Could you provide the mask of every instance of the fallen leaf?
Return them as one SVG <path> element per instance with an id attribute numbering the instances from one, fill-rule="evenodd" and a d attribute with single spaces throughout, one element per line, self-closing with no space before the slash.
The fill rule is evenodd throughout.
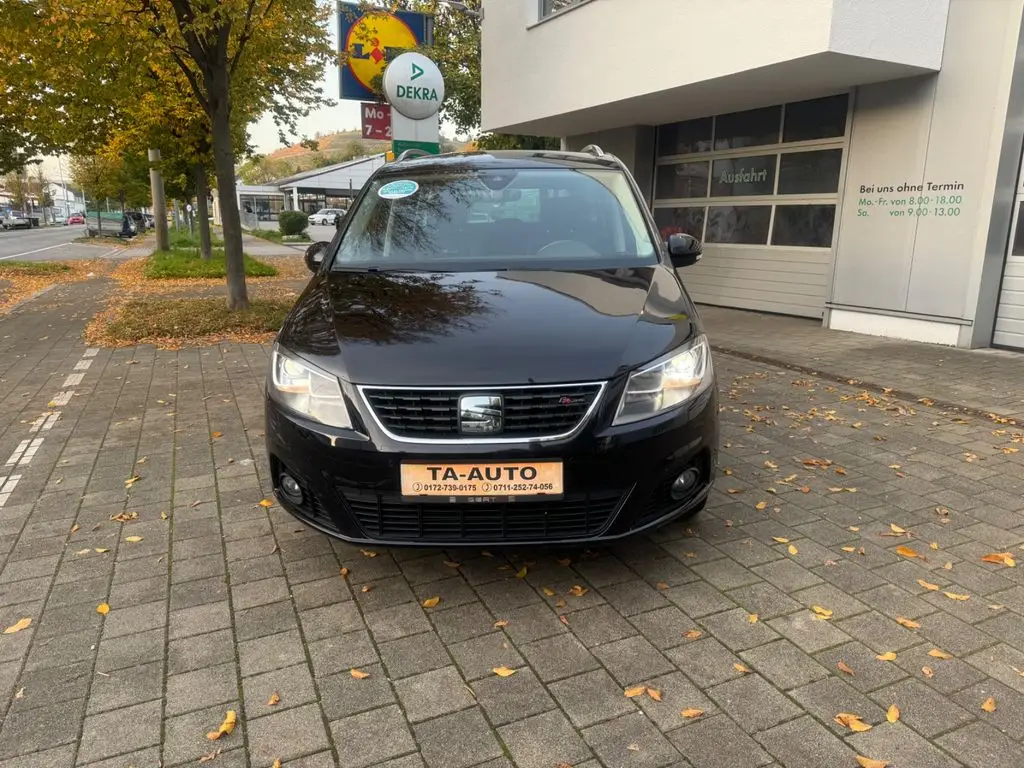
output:
<path id="1" fill-rule="evenodd" d="M 143 540 L 143 536 L 136 536 L 132 535 L 134 536 L 129 536 L 125 537 L 124 541 L 131 543 L 135 543 L 139 542 Z"/>
<path id="2" fill-rule="evenodd" d="M 200 763 L 205 763 L 213 760 L 217 758 L 220 754 L 222 750 L 219 748 L 209 753 L 207 753 L 201 756 L 198 761 Z"/>
<path id="3" fill-rule="evenodd" d="M 1005 608 L 1005 606 L 1001 604 L 989 604 L 987 607 L 992 610 L 996 611 L 1001 610 Z"/>
<path id="4" fill-rule="evenodd" d="M 852 546 L 846 546 L 841 548 L 842 551 L 846 552 L 851 553 L 856 551 L 856 548 Z"/>
<path id="5" fill-rule="evenodd" d="M 798 548 L 794 545 L 790 544 L 787 548 L 788 554 L 796 556 L 799 552 Z"/>
<path id="6" fill-rule="evenodd" d="M 267 702 L 267 706 L 275 706 L 282 700 L 278 692 L 274 691 L 270 696 Z"/>
<path id="7" fill-rule="evenodd" d="M 373 585 L 367 584 L 366 584 L 362 586 L 360 591 L 365 594 L 369 592 L 373 589 Z"/>
<path id="8" fill-rule="evenodd" d="M 682 710 L 680 714 L 683 718 L 692 719 L 697 718 L 703 715 L 704 711 L 700 709 L 694 708 L 689 708 Z"/>
<path id="9" fill-rule="evenodd" d="M 993 552 L 980 557 L 982 561 L 990 563 L 1006 565 L 1008 567 L 1015 567 L 1016 563 L 1015 560 L 1010 552 Z"/>
<path id="10" fill-rule="evenodd" d="M 865 732 L 872 729 L 871 725 L 862 721 L 859 716 L 851 713 L 839 713 L 832 719 L 839 724 L 848 727 L 851 731 L 858 732 Z"/>
<path id="11" fill-rule="evenodd" d="M 88 554 L 93 550 L 86 548 L 76 552 L 76 555 L 80 556 Z"/>
<path id="12" fill-rule="evenodd" d="M 981 709 L 986 712 L 992 713 L 992 712 L 996 711 L 997 706 L 994 697 L 988 697 L 981 705 Z"/>
<path id="13" fill-rule="evenodd" d="M 450 561 L 446 560 L 442 562 L 446 566 L 452 568 L 458 568 L 460 567 L 460 563 L 454 561 Z"/>
<path id="14" fill-rule="evenodd" d="M 569 623 L 567 618 L 563 615 L 559 615 L 559 619 L 564 625 L 569 626 Z"/>
<path id="15" fill-rule="evenodd" d="M 886 761 L 873 759 L 856 754 L 855 758 L 861 768 L 886 768 L 890 764 Z"/>
<path id="16" fill-rule="evenodd" d="M 3 634 L 12 634 L 23 630 L 32 624 L 32 618 L 21 618 L 19 621 L 3 630 Z"/>
<path id="17" fill-rule="evenodd" d="M 642 750 L 638 743 L 632 743 L 627 745 L 626 749 L 630 751 L 638 752 Z"/>
<path id="18" fill-rule="evenodd" d="M 343 578 L 347 578 L 349 576 L 350 572 L 349 568 L 343 566 L 343 567 L 340 568 L 340 574 Z"/>
<path id="19" fill-rule="evenodd" d="M 669 589 L 670 585 L 666 582 L 656 582 L 656 589 L 663 591 Z"/>
<path id="20" fill-rule="evenodd" d="M 683 637 L 690 640 L 698 639 L 703 635 L 702 631 L 695 629 L 691 629 L 683 634 Z"/>
<path id="21" fill-rule="evenodd" d="M 511 669 L 506 666 L 494 667 L 492 671 L 498 676 L 501 677 L 509 677 L 516 673 L 517 670 Z"/>
<path id="22" fill-rule="evenodd" d="M 259 506 L 266 508 L 273 506 L 273 501 L 265 498 L 259 502 Z"/>
<path id="23" fill-rule="evenodd" d="M 223 436 L 223 433 L 218 431 L 214 431 L 211 433 L 211 437 L 215 439 Z"/>
<path id="24" fill-rule="evenodd" d="M 138 511 L 129 511 L 110 516 L 110 521 L 127 522 L 138 518 Z"/>
<path id="25" fill-rule="evenodd" d="M 355 668 L 351 668 L 350 673 L 351 677 L 355 679 L 364 679 L 370 677 L 370 674 Z"/>
<path id="26" fill-rule="evenodd" d="M 763 466 L 770 469 L 778 469 L 778 465 L 770 460 L 765 459 Z"/>
<path id="27" fill-rule="evenodd" d="M 820 606 L 814 605 L 812 608 L 813 612 L 819 616 L 825 619 L 831 618 L 833 615 L 833 611 L 829 609 L 824 608 Z"/>
<path id="28" fill-rule="evenodd" d="M 900 535 L 906 534 L 906 530 L 899 526 L 893 523 L 890 523 L 890 530 L 894 533 Z"/>
<path id="29" fill-rule="evenodd" d="M 576 597 L 581 597 L 586 594 L 589 590 L 579 585 L 575 585 L 569 589 L 569 593 Z"/>
<path id="30" fill-rule="evenodd" d="M 934 677 L 934 670 L 929 666 L 923 666 L 921 671 L 929 679 Z"/>
<path id="31" fill-rule="evenodd" d="M 790 543 L 790 539 L 783 537 L 773 537 L 773 540 L 778 543 L 786 544 Z"/>
<path id="32" fill-rule="evenodd" d="M 647 688 L 647 695 L 653 700 L 658 702 L 662 702 L 662 694 L 660 690 L 652 688 Z"/>
<path id="33" fill-rule="evenodd" d="M 759 618 L 757 614 L 749 614 L 747 618 L 749 624 L 755 624 L 758 622 Z"/>
<path id="34" fill-rule="evenodd" d="M 743 489 L 733 488 L 729 488 L 731 489 L 727 489 L 727 493 L 731 495 L 734 495 L 743 493 Z"/>
<path id="35" fill-rule="evenodd" d="M 970 594 L 961 594 L 944 591 L 943 593 L 947 598 L 958 601 L 965 601 L 970 598 Z"/>
<path id="36" fill-rule="evenodd" d="M 899 545 L 901 546 L 896 547 L 896 553 L 904 557 L 909 558 L 919 558 L 920 556 L 918 552 L 912 548 L 904 545 Z"/>
<path id="37" fill-rule="evenodd" d="M 527 566 L 522 566 L 515 574 L 516 578 L 523 579 L 527 576 Z"/>
<path id="38" fill-rule="evenodd" d="M 135 483 L 141 479 L 141 477 L 137 475 L 133 475 L 124 481 L 125 488 L 131 488 Z"/>
<path id="39" fill-rule="evenodd" d="M 934 550 L 938 550 L 940 545 L 936 542 L 931 542 L 929 545 L 930 549 Z"/>
<path id="40" fill-rule="evenodd" d="M 109 551 L 109 549 L 107 548 L 96 548 L 93 550 L 97 553 L 105 553 Z"/>
<path id="41" fill-rule="evenodd" d="M 842 672 L 847 674 L 851 676 L 855 676 L 854 670 L 850 667 L 843 660 L 837 661 L 837 668 Z"/>
<path id="42" fill-rule="evenodd" d="M 367 558 L 373 558 L 377 556 L 377 551 L 365 550 L 361 549 L 360 551 L 363 556 Z"/>
<path id="43" fill-rule="evenodd" d="M 941 567 L 946 570 L 952 570 L 953 566 L 952 562 L 947 562 Z"/>
<path id="44" fill-rule="evenodd" d="M 282 768 L 282 764 L 280 758 L 277 758 L 272 765 L 271 768 Z"/>
<path id="45" fill-rule="evenodd" d="M 934 648 L 929 651 L 927 655 L 935 658 L 947 660 L 953 658 L 953 656 L 947 652 L 937 648 Z"/>
<path id="46" fill-rule="evenodd" d="M 915 629 L 920 628 L 921 625 L 917 622 L 903 617 L 897 617 L 896 620 L 899 624 L 909 629 Z"/>
<path id="47" fill-rule="evenodd" d="M 848 526 L 848 530 L 852 532 L 859 532 L 860 528 L 857 526 Z"/>
<path id="48" fill-rule="evenodd" d="M 70 533 L 73 534 L 78 531 L 80 527 L 78 524 L 74 524 L 70 529 Z"/>
<path id="49" fill-rule="evenodd" d="M 23 685 L 15 694 L 15 699 L 24 699 L 25 688 Z"/>
<path id="50" fill-rule="evenodd" d="M 809 494 L 811 490 L 809 486 L 803 486 L 799 488 L 800 492 L 807 494 Z"/>
<path id="51" fill-rule="evenodd" d="M 564 567 L 570 566 L 572 562 L 571 558 L 567 557 L 564 558 L 560 558 L 555 561 L 559 564 Z"/>
<path id="52" fill-rule="evenodd" d="M 433 608 L 437 606 L 440 601 L 440 597 L 434 597 L 426 599 L 422 602 L 422 606 L 426 608 Z"/>
<path id="53" fill-rule="evenodd" d="M 224 719 L 217 731 L 207 732 L 207 739 L 212 740 L 216 740 L 225 735 L 229 735 L 233 730 L 237 721 L 237 716 L 235 710 L 228 710 Z"/>
<path id="54" fill-rule="evenodd" d="M 886 718 L 888 722 L 892 724 L 897 722 L 900 718 L 900 711 L 897 706 L 894 704 L 887 709 Z"/>
<path id="55" fill-rule="evenodd" d="M 566 603 L 563 599 L 558 599 L 555 603 L 555 607 L 560 608 L 561 608 L 565 607 Z"/>
<path id="56" fill-rule="evenodd" d="M 876 656 L 876 659 L 887 662 L 896 660 L 897 656 L 896 652 L 889 651 L 882 654 Z"/>
<path id="57" fill-rule="evenodd" d="M 766 501 L 760 501 L 755 505 L 755 509 L 759 510 L 757 511 L 762 511 L 767 508 L 768 505 Z"/>
<path id="58" fill-rule="evenodd" d="M 744 674 L 751 673 L 751 670 L 745 665 L 741 663 L 734 663 L 733 666 L 736 671 Z"/>
<path id="59" fill-rule="evenodd" d="M 99 604 L 96 608 L 96 612 L 101 615 L 105 616 L 109 613 L 110 609 L 109 604 L 104 602 Z"/>
<path id="60" fill-rule="evenodd" d="M 624 692 L 625 697 L 630 698 L 634 698 L 642 695 L 647 691 L 647 687 L 643 685 L 630 687 L 625 689 Z"/>
<path id="61" fill-rule="evenodd" d="M 542 587 L 542 591 L 546 596 L 551 597 L 555 596 L 555 591 L 549 587 L 545 586 Z"/>
<path id="62" fill-rule="evenodd" d="M 493 623 L 493 628 L 502 628 L 509 625 L 509 621 L 505 619 L 500 619 Z"/>
<path id="63" fill-rule="evenodd" d="M 168 520 L 169 516 L 167 512 L 163 511 L 160 514 L 161 519 L 164 520 Z"/>
<path id="64" fill-rule="evenodd" d="M 938 585 L 928 582 L 922 579 L 917 579 L 917 583 L 922 587 L 930 591 L 937 591 L 941 588 Z"/>

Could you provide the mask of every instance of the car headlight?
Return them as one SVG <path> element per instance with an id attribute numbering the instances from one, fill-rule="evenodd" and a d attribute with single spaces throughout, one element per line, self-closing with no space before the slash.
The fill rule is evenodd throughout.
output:
<path id="1" fill-rule="evenodd" d="M 613 423 L 617 425 L 626 424 L 651 417 L 684 403 L 706 388 L 713 380 L 711 356 L 707 338 L 702 335 L 684 347 L 659 359 L 630 375 Z"/>
<path id="2" fill-rule="evenodd" d="M 308 363 L 290 356 L 275 348 L 273 352 L 271 384 L 274 398 L 290 409 L 326 425 L 341 428 L 353 428 L 338 378 L 317 369 Z"/>

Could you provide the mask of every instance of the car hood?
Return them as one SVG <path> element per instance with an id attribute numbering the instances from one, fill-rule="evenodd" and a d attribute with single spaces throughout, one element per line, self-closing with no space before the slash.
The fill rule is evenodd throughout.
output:
<path id="1" fill-rule="evenodd" d="M 420 386 L 529 384 L 605 380 L 672 350 L 701 330 L 693 305 L 670 268 L 660 266 L 592 271 L 524 270 L 428 273 L 424 272 L 336 271 L 315 275 L 287 319 L 277 339 L 283 347 L 356 384 Z"/>

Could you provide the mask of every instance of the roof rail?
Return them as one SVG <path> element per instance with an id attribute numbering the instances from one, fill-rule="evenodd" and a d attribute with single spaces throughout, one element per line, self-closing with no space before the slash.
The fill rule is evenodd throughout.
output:
<path id="1" fill-rule="evenodd" d="M 601 147 L 595 144 L 590 144 L 579 150 L 584 153 L 588 153 L 593 155 L 597 157 L 603 157 L 607 154 L 601 149 Z"/>
<path id="2" fill-rule="evenodd" d="M 394 162 L 400 162 L 412 157 L 427 156 L 432 154 L 420 148 L 411 148 L 405 150 L 396 158 Z"/>

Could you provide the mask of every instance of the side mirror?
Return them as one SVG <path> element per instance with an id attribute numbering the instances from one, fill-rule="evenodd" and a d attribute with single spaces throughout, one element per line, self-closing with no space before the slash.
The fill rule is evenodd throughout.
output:
<path id="1" fill-rule="evenodd" d="M 305 260 L 307 267 L 311 272 L 316 273 L 319 269 L 321 263 L 328 247 L 331 243 L 324 241 L 320 241 L 312 244 L 306 249 L 305 256 Z"/>
<path id="2" fill-rule="evenodd" d="M 669 235 L 666 245 L 673 266 L 679 268 L 693 265 L 702 259 L 702 244 L 698 239 L 690 235 L 682 233 L 677 233 Z"/>

